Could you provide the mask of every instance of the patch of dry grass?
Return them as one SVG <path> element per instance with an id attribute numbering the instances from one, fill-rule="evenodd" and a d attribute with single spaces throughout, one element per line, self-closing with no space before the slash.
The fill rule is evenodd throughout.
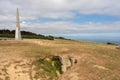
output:
<path id="1" fill-rule="evenodd" d="M 116 46 L 114 45 L 98 44 L 94 43 L 82 42 L 67 40 L 56 40 L 52 41 L 46 40 L 25 40 L 21 41 L 0 41 L 0 61 L 2 61 L 2 59 L 17 59 L 22 57 L 23 58 L 36 58 L 41 56 L 52 55 L 50 54 L 57 55 L 67 55 L 76 57 L 78 60 L 78 64 L 76 65 L 63 75 L 61 79 L 64 80 L 120 80 L 120 59 L 120 50 L 116 49 Z M 93 67 L 96 65 L 97 65 L 97 67 Z"/>

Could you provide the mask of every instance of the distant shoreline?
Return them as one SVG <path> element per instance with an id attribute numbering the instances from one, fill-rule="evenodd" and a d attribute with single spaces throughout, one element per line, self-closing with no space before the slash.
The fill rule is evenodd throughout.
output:
<path id="1" fill-rule="evenodd" d="M 110 40 L 106 41 L 107 40 L 91 40 L 83 39 L 85 40 L 81 39 L 74 39 L 76 40 L 86 42 L 91 42 L 103 44 L 107 44 L 108 42 L 118 45 L 120 45 L 120 41 L 116 41 L 112 40 L 114 41 Z"/>

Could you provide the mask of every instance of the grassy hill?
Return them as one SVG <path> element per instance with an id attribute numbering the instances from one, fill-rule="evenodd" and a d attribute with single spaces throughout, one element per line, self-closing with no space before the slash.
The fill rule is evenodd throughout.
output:
<path id="1" fill-rule="evenodd" d="M 0 80 L 23 80 L 21 79 L 30 80 L 58 80 L 59 77 L 62 80 L 120 80 L 120 50 L 116 49 L 116 46 L 114 45 L 100 44 L 84 42 L 81 42 L 69 40 L 63 40 L 55 39 L 54 41 L 46 40 L 39 40 L 35 39 L 33 40 L 25 39 L 27 40 L 17 41 L 11 41 L 13 40 L 7 41 L 0 41 Z M 51 55 L 61 55 L 65 56 L 66 55 L 73 56 L 78 59 L 78 63 L 72 67 L 65 73 L 60 76 L 58 74 L 55 70 L 55 68 L 48 62 L 42 62 L 42 65 L 45 64 L 44 68 L 43 70 L 43 66 L 41 66 L 41 63 L 37 63 L 40 57 L 45 56 L 49 56 Z"/>

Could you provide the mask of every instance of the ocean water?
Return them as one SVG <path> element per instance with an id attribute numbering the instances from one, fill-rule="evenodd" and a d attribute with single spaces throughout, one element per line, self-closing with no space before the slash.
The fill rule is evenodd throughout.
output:
<path id="1" fill-rule="evenodd" d="M 116 33 L 117 34 L 91 34 L 87 35 L 89 34 L 85 35 L 87 34 L 83 35 L 71 35 L 70 37 L 70 35 L 65 38 L 68 38 L 81 41 L 88 42 L 93 42 L 106 44 L 108 42 L 114 43 L 115 44 L 120 45 L 120 34 Z"/>
<path id="2" fill-rule="evenodd" d="M 100 43 L 107 44 L 105 43 L 110 42 L 114 44 L 120 45 L 120 32 L 115 32 L 117 33 L 113 32 L 115 33 L 110 32 L 112 33 L 86 33 L 72 34 L 54 34 L 54 36 L 59 37 L 60 36 L 64 37 L 68 39 L 71 39 L 85 42 L 91 42 Z M 52 35 L 52 34 L 51 33 L 51 35 Z"/>
<path id="3" fill-rule="evenodd" d="M 80 37 L 79 39 L 74 39 L 76 40 L 88 42 L 91 42 L 102 43 L 106 44 L 108 42 L 114 43 L 115 44 L 120 45 L 120 39 L 115 37 L 113 38 L 107 38 L 109 37 L 105 38 L 107 37 L 102 38 L 98 37 L 100 38 L 93 38 L 95 37 L 91 38 L 84 38 Z"/>

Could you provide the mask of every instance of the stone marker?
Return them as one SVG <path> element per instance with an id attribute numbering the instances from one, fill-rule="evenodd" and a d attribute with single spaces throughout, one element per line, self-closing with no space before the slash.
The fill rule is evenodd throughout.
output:
<path id="1" fill-rule="evenodd" d="M 19 15 L 19 11 L 17 7 L 16 16 L 16 27 L 15 36 L 15 40 L 21 40 L 21 36 L 20 27 Z"/>
<path id="2" fill-rule="evenodd" d="M 116 49 L 120 49 L 120 46 L 117 46 Z"/>
<path id="3" fill-rule="evenodd" d="M 60 59 L 62 66 L 61 66 L 63 74 L 64 73 L 71 67 L 76 63 L 77 63 L 77 60 L 73 57 L 65 56 L 61 56 Z"/>

